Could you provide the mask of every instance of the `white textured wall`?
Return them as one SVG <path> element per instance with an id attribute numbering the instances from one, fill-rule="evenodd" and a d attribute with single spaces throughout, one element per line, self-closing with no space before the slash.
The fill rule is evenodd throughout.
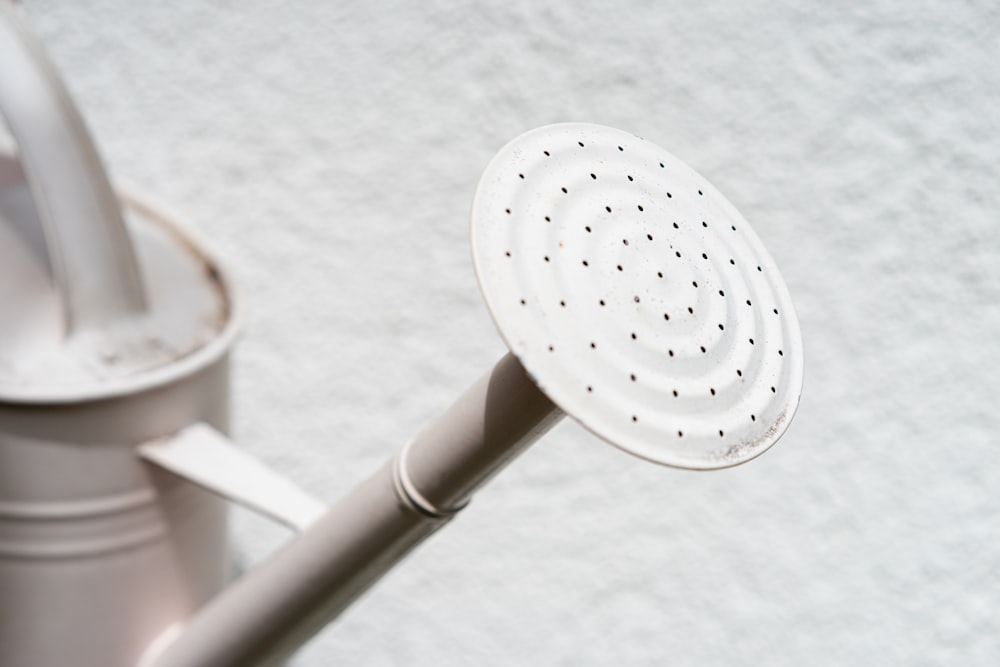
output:
<path id="1" fill-rule="evenodd" d="M 1000 661 L 1000 192 L 1000 15 L 995 2 L 756 2 L 498 3 L 412 2 L 34 2 L 25 8 L 69 83 L 115 176 L 138 184 L 185 215 L 237 269 L 253 309 L 236 355 L 235 432 L 245 447 L 330 501 L 391 453 L 503 352 L 480 298 L 469 259 L 466 217 L 479 171 L 503 143 L 531 127 L 566 119 L 616 125 L 665 146 L 711 179 L 750 220 L 780 266 L 799 311 L 808 356 L 804 402 L 785 439 L 763 457 L 735 470 L 699 474 L 650 466 L 602 444 L 571 423 L 560 427 L 477 497 L 470 508 L 297 656 L 294 665 L 778 665 L 997 665 Z M 255 562 L 274 549 L 286 535 L 240 513 L 234 537 L 244 561 Z"/>

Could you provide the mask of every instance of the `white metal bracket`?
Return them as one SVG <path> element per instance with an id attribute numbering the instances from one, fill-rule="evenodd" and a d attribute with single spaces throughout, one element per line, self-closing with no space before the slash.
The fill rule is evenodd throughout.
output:
<path id="1" fill-rule="evenodd" d="M 221 433 L 204 423 L 196 423 L 171 436 L 141 444 L 138 448 L 139 455 L 146 460 L 245 507 L 253 510 L 301 532 L 327 511 L 325 504 L 305 492 L 295 484 L 271 470 L 232 443 Z"/>

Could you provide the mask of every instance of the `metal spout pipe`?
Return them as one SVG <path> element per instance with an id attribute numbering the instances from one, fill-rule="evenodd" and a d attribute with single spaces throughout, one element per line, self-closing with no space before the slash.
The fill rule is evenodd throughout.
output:
<path id="1" fill-rule="evenodd" d="M 436 421 L 426 428 L 394 458 L 335 505 L 307 531 L 216 597 L 194 616 L 162 650 L 145 658 L 143 667 L 240 667 L 277 664 L 318 632 L 416 546 L 443 525 L 468 502 L 470 495 L 565 415 L 540 391 L 516 358 L 509 353 L 467 391 Z"/>

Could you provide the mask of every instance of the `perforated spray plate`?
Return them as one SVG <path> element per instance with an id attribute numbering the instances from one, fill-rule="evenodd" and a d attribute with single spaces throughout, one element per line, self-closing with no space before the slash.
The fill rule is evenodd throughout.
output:
<path id="1" fill-rule="evenodd" d="M 745 219 L 708 181 L 660 147 L 620 130 L 588 124 L 559 124 L 530 131 L 505 146 L 486 168 L 475 194 L 472 216 L 472 247 L 478 279 L 493 318 L 510 349 L 553 402 L 595 434 L 626 451 L 652 461 L 684 468 L 709 469 L 735 465 L 761 454 L 783 434 L 798 404 L 803 376 L 801 336 L 790 297 L 773 260 Z"/>

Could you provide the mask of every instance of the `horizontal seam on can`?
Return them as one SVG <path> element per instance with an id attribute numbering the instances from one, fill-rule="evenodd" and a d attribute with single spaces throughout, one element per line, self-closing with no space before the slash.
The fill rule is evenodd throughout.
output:
<path id="1" fill-rule="evenodd" d="M 50 560 L 100 556 L 110 553 L 123 551 L 139 547 L 150 542 L 163 538 L 168 532 L 163 524 L 134 531 L 127 535 L 111 538 L 69 541 L 49 543 L 36 541 L 26 541 L 22 543 L 0 541 L 0 558 L 33 560 L 35 559 Z"/>
<path id="2" fill-rule="evenodd" d="M 0 519 L 21 520 L 53 520 L 84 519 L 128 512 L 155 503 L 157 493 L 149 488 L 136 491 L 100 498 L 75 501 L 43 502 L 31 501 L 0 501 Z"/>

